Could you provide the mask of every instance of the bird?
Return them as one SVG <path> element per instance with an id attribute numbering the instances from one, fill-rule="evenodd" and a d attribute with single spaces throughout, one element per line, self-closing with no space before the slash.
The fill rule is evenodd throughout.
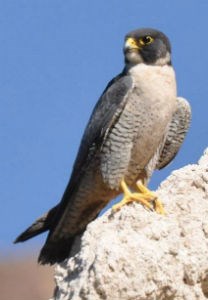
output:
<path id="1" fill-rule="evenodd" d="M 59 263 L 70 256 L 70 252 L 76 237 L 84 232 L 88 223 L 95 219 L 103 208 L 118 195 L 123 194 L 123 199 L 111 208 L 114 214 L 125 205 L 135 201 L 143 205 L 144 209 L 150 210 L 156 213 L 165 214 L 165 210 L 161 201 L 154 192 L 149 190 L 147 186 L 154 170 L 163 168 L 171 162 L 180 149 L 190 125 L 191 117 L 191 108 L 189 102 L 185 99 L 177 96 L 176 78 L 171 58 L 171 45 L 167 36 L 161 31 L 151 28 L 140 28 L 130 32 L 125 36 L 123 49 L 124 57 L 124 67 L 121 73 L 113 78 L 107 85 L 94 108 L 83 135 L 73 167 L 70 179 L 60 202 L 37 220 L 21 234 L 16 238 L 15 243 L 25 241 L 45 231 L 49 231 L 46 241 L 40 252 L 38 260 L 40 264 L 51 264 Z"/>

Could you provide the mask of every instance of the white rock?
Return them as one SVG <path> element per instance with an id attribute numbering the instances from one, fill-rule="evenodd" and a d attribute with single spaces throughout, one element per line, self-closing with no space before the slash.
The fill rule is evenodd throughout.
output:
<path id="1" fill-rule="evenodd" d="M 74 254 L 80 246 L 80 251 L 56 267 L 55 276 L 57 286 L 53 300 L 98 300 L 102 299 L 113 300 L 182 300 L 203 300 L 208 299 L 208 151 L 207 149 L 197 165 L 189 165 L 172 173 L 161 185 L 157 192 L 163 202 L 167 213 L 166 217 L 153 212 L 145 210 L 140 204 L 134 203 L 125 206 L 118 212 L 113 214 L 111 210 L 104 215 L 88 225 L 87 229 L 81 238 L 76 240 Z"/>

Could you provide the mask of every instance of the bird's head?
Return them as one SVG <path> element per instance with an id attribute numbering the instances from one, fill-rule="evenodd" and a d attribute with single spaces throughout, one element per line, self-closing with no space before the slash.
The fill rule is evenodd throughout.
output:
<path id="1" fill-rule="evenodd" d="M 124 48 L 125 62 L 127 66 L 135 65 L 141 63 L 152 65 L 164 65 L 168 64 L 171 65 L 171 46 L 169 40 L 166 35 L 159 31 L 154 29 L 148 28 L 138 29 L 130 32 L 126 35 L 125 40 Z"/>

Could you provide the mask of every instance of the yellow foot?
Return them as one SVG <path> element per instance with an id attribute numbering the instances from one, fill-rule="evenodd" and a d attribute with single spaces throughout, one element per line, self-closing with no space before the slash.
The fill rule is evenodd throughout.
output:
<path id="1" fill-rule="evenodd" d="M 160 200 L 158 198 L 155 193 L 146 188 L 142 183 L 138 182 L 137 184 L 138 190 L 139 188 L 140 193 L 132 193 L 129 189 L 124 180 L 122 180 L 121 183 L 121 187 L 123 191 L 124 195 L 123 199 L 117 204 L 112 207 L 113 211 L 117 211 L 123 206 L 134 201 L 136 201 L 140 203 L 147 208 L 151 210 L 152 210 L 152 205 L 149 203 L 154 202 L 154 206 L 157 213 L 164 214 L 165 214 L 165 211 Z"/>
<path id="2" fill-rule="evenodd" d="M 162 203 L 155 193 L 151 191 L 140 182 L 138 181 L 136 184 L 141 193 L 145 196 L 148 201 L 154 201 L 154 206 L 157 213 L 162 214 L 166 214 L 166 213 L 163 207 Z"/>

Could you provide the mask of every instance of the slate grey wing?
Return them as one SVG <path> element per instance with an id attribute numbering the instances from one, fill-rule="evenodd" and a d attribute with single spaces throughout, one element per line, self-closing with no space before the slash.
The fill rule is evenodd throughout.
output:
<path id="1" fill-rule="evenodd" d="M 108 135 L 108 132 L 124 109 L 125 105 L 128 100 L 127 95 L 132 86 L 132 78 L 122 73 L 112 80 L 108 85 L 99 100 L 94 109 L 84 133 L 73 169 L 72 174 L 61 201 L 57 206 L 39 219 L 16 239 L 16 242 L 24 241 L 46 230 L 50 230 L 45 244 L 42 249 L 39 258 L 39 262 L 43 264 L 48 263 L 52 264 L 61 261 L 68 256 L 75 236 L 84 230 L 87 224 L 94 219 L 106 203 L 103 199 L 105 198 L 109 200 L 113 196 L 108 194 L 108 190 L 104 190 L 102 179 L 98 174 L 99 164 L 96 157 L 99 157 L 99 152 L 105 139 Z"/>
<path id="2" fill-rule="evenodd" d="M 80 144 L 79 150 L 74 164 L 70 181 L 70 187 L 72 187 L 74 183 L 80 175 L 82 168 L 91 160 L 95 153 L 102 145 L 104 141 L 104 137 L 111 126 L 116 122 L 116 118 L 118 118 L 124 107 L 127 99 L 125 97 L 128 92 L 132 86 L 132 78 L 123 72 L 117 76 L 110 81 L 101 96 L 93 110 L 87 126 Z"/>
<path id="3" fill-rule="evenodd" d="M 189 128 L 191 120 L 191 108 L 189 102 L 185 99 L 181 97 L 177 98 L 177 108 L 172 118 L 172 120 L 170 124 L 164 145 L 157 164 L 156 169 L 162 169 L 172 161 L 178 152 L 183 142 Z"/>
<path id="4" fill-rule="evenodd" d="M 132 86 L 132 81 L 131 77 L 122 73 L 110 81 L 97 103 L 92 113 L 80 144 L 79 150 L 73 168 L 70 180 L 68 185 L 66 189 L 61 202 L 59 206 L 59 210 L 57 214 L 57 218 L 59 219 L 60 215 L 59 215 L 68 203 L 70 195 L 79 183 L 79 180 L 82 176 L 88 166 L 95 157 L 96 153 L 100 150 L 104 141 L 108 134 L 106 134 L 116 121 L 116 120 L 122 112 L 128 99 L 125 97 Z"/>

